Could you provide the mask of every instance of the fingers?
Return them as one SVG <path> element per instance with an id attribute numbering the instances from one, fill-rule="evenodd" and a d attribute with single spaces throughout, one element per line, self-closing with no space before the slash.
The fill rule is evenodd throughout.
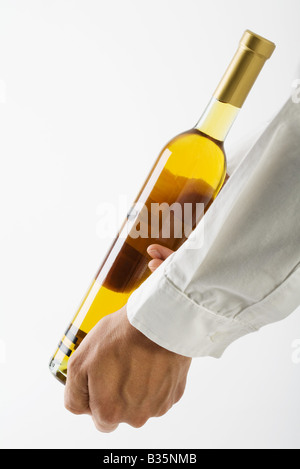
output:
<path id="1" fill-rule="evenodd" d="M 81 372 L 80 367 L 76 359 L 76 354 L 70 358 L 68 365 L 68 375 L 65 389 L 64 400 L 64 404 L 66 409 L 71 412 L 75 414 L 90 414 L 89 402 L 88 381 L 86 376 Z"/>
<path id="2" fill-rule="evenodd" d="M 96 427 L 100 432 L 107 433 L 111 433 L 117 429 L 121 420 L 121 410 L 118 401 L 116 398 L 117 392 L 111 392 L 111 395 L 105 394 L 104 386 L 99 387 L 99 381 L 92 378 L 90 382 L 89 389 L 89 404 L 93 421 Z"/>
<path id="3" fill-rule="evenodd" d="M 148 263 L 149 270 L 150 268 L 151 272 L 154 272 L 163 262 L 163 260 L 155 259 L 154 259 L 152 260 Z"/>
<path id="4" fill-rule="evenodd" d="M 158 244 L 152 244 L 154 245 L 150 245 L 147 250 L 148 254 L 154 259 L 159 259 L 163 261 L 167 259 L 174 251 L 168 248 Z"/>
<path id="5" fill-rule="evenodd" d="M 110 433 L 114 431 L 118 428 L 118 424 L 110 424 L 106 422 L 97 414 L 92 414 L 92 418 L 95 426 L 97 430 L 103 433 Z"/>
<path id="6" fill-rule="evenodd" d="M 153 272 L 163 263 L 163 261 L 167 259 L 173 252 L 172 250 L 166 247 L 162 246 L 158 244 L 153 244 L 148 247 L 147 251 L 149 255 L 154 259 L 150 261 L 148 265 L 149 269 Z"/>
<path id="7" fill-rule="evenodd" d="M 110 405 L 106 401 L 105 405 L 99 402 L 99 392 L 95 399 L 93 395 L 93 384 L 89 390 L 88 384 L 88 380 L 81 368 L 79 364 L 79 360 L 76 360 L 76 354 L 69 360 L 68 367 L 68 374 L 65 392 L 65 408 L 72 413 L 79 415 L 80 414 L 90 414 L 97 429 L 104 433 L 109 433 L 114 431 L 118 426 L 115 413 Z"/>

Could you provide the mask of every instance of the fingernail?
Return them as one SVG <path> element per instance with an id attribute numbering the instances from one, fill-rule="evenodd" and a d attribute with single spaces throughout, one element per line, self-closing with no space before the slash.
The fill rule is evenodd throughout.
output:
<path id="1" fill-rule="evenodd" d="M 152 271 L 154 271 L 156 269 L 155 264 L 153 261 L 153 260 L 148 263 L 148 268 Z"/>

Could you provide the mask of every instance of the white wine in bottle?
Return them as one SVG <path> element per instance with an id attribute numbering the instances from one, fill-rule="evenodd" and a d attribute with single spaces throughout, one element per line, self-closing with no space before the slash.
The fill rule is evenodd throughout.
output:
<path id="1" fill-rule="evenodd" d="M 54 376 L 63 383 L 66 383 L 68 359 L 88 333 L 101 318 L 116 311 L 125 305 L 130 295 L 150 274 L 148 267 L 149 257 L 146 250 L 150 244 L 159 243 L 175 251 L 183 243 L 199 221 L 198 206 L 202 204 L 205 213 L 218 194 L 226 179 L 226 160 L 223 143 L 236 117 L 265 62 L 272 54 L 275 48 L 273 43 L 247 30 L 240 41 L 239 47 L 204 113 L 195 127 L 175 137 L 164 147 L 154 165 L 135 202 L 135 214 L 131 213 L 121 229 L 76 314 L 60 342 L 50 364 L 50 369 Z M 152 221 L 154 215 L 162 204 L 181 209 L 168 212 L 173 214 L 170 231 L 165 235 L 164 219 L 159 224 L 159 228 L 153 230 Z M 137 225 L 143 233 L 137 236 Z M 188 206 L 190 217 L 184 216 Z M 177 233 L 178 221 L 182 233 Z M 175 220 L 177 227 L 175 231 Z"/>

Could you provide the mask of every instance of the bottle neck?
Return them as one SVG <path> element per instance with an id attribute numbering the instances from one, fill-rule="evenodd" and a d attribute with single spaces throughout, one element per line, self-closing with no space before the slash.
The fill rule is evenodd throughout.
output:
<path id="1" fill-rule="evenodd" d="M 256 34 L 246 29 L 238 48 L 233 58 L 202 117 L 194 128 L 223 143 L 238 113 L 251 89 L 265 62 L 272 54 L 275 48 L 275 44 Z"/>
<path id="2" fill-rule="evenodd" d="M 237 116 L 240 109 L 230 104 L 219 101 L 215 98 L 212 98 L 205 111 L 196 125 L 195 128 L 216 140 L 223 142 L 227 135 Z"/>

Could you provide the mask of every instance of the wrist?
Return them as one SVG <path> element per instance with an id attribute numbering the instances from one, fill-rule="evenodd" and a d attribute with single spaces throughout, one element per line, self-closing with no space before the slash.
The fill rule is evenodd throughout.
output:
<path id="1" fill-rule="evenodd" d="M 138 329 L 130 323 L 129 319 L 128 319 L 126 307 L 125 307 L 120 311 L 123 317 L 122 321 L 123 321 L 124 328 L 126 340 L 130 341 L 130 343 L 133 343 L 140 348 L 146 350 L 151 351 L 154 353 L 160 353 L 164 355 L 168 355 L 175 360 L 190 363 L 192 360 L 192 358 L 184 356 L 172 351 L 168 350 L 149 338 Z"/>

